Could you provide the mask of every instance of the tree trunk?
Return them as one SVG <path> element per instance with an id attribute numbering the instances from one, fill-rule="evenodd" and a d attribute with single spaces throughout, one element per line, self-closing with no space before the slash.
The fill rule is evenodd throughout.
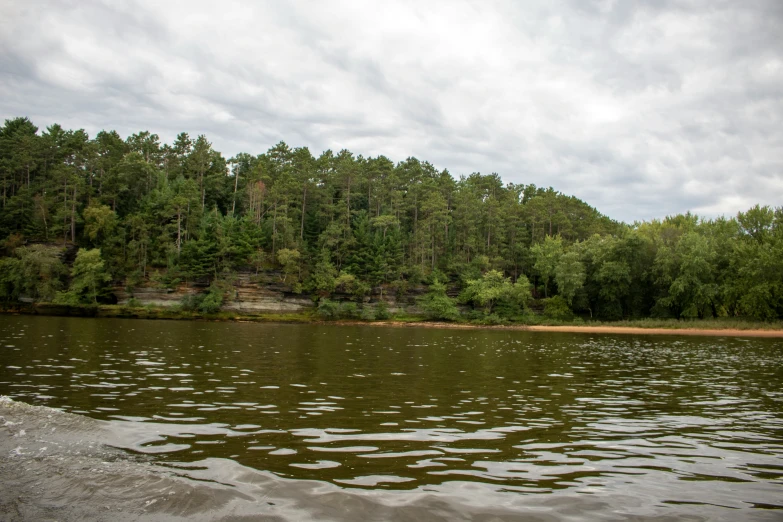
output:
<path id="1" fill-rule="evenodd" d="M 65 214 L 65 209 L 67 209 L 67 176 L 64 181 L 64 200 L 63 207 L 64 213 L 63 218 L 64 240 L 64 242 L 67 242 L 67 235 L 68 231 L 67 222 L 67 217 Z"/>
<path id="2" fill-rule="evenodd" d="M 487 234 L 487 254 L 489 254 L 489 250 L 491 242 L 491 202 L 488 208 Z"/>
<path id="3" fill-rule="evenodd" d="M 204 176 L 202 171 L 200 171 L 199 174 L 200 183 L 200 187 L 202 199 L 202 212 L 204 211 L 205 205 L 205 195 L 204 182 L 203 178 Z"/>
<path id="4" fill-rule="evenodd" d="M 300 239 L 303 240 L 303 235 L 305 218 L 306 206 L 307 189 L 307 185 L 305 182 L 303 192 L 302 213 L 300 229 Z"/>
<path id="5" fill-rule="evenodd" d="M 435 237 L 433 227 L 434 229 L 433 225 L 430 226 L 431 242 L 431 270 L 434 270 L 435 266 L 436 257 L 435 250 Z"/>
<path id="6" fill-rule="evenodd" d="M 235 212 L 236 199 L 236 195 L 238 186 L 238 180 L 239 176 L 238 172 L 235 172 L 235 183 L 233 196 L 232 209 L 232 216 L 234 216 Z"/>
<path id="7" fill-rule="evenodd" d="M 77 195 L 77 190 L 74 186 L 74 192 L 72 201 L 71 218 L 71 235 L 72 241 L 75 241 L 75 218 L 76 214 L 75 210 L 75 206 Z"/>
<path id="8" fill-rule="evenodd" d="M 349 176 L 348 180 L 347 193 L 347 222 L 346 220 L 347 229 L 350 230 L 350 219 L 351 211 L 350 206 L 351 184 L 352 180 Z"/>
<path id="9" fill-rule="evenodd" d="M 276 231 L 276 223 L 277 207 L 277 203 L 276 201 L 274 205 L 273 218 L 273 232 L 272 236 L 273 246 L 272 251 L 273 261 L 275 256 L 276 248 L 276 238 L 277 234 Z"/>
<path id="10" fill-rule="evenodd" d="M 451 194 L 449 194 L 447 201 L 447 216 L 444 222 L 444 233 L 445 231 L 444 240 L 444 252 L 447 251 L 449 243 L 448 237 L 449 235 L 449 226 L 448 217 L 450 214 L 450 206 Z"/>
<path id="11" fill-rule="evenodd" d="M 187 222 L 185 232 L 185 240 L 189 240 L 189 222 L 188 218 L 190 210 L 190 201 L 188 201 L 186 213 L 186 220 Z"/>

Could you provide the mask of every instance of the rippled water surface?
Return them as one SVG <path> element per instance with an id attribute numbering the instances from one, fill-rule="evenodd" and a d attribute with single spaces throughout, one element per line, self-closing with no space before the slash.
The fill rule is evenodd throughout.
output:
<path id="1" fill-rule="evenodd" d="M 217 457 L 288 478 L 326 481 L 345 488 L 436 491 L 454 481 L 480 483 L 496 491 L 538 493 L 565 491 L 587 495 L 604 491 L 643 491 L 660 505 L 697 506 L 782 514 L 783 487 L 783 342 L 775 339 L 597 335 L 471 330 L 185 322 L 0 316 L 0 395 L 116 423 L 131 435 L 128 448 L 164 463 L 195 462 Z"/>

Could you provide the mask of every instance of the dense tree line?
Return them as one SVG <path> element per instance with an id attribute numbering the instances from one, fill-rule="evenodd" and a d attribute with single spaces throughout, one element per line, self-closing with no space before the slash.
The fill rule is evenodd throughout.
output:
<path id="1" fill-rule="evenodd" d="M 161 144 L 158 136 L 144 131 L 124 139 L 114 131 L 101 131 L 92 139 L 82 130 L 67 130 L 56 124 L 41 132 L 26 118 L 15 118 L 0 128 L 0 238 L 4 238 L 0 272 L 0 298 L 83 303 L 105 300 L 112 281 L 130 288 L 151 282 L 167 285 L 198 282 L 211 285 L 204 298 L 216 310 L 237 272 L 273 272 L 295 292 L 307 292 L 324 300 L 336 292 L 361 297 L 382 292 L 404 293 L 413 285 L 428 284 L 431 290 L 420 303 L 433 317 L 454 319 L 461 315 L 506 320 L 524 316 L 533 298 L 541 298 L 547 314 L 565 319 L 573 314 L 596 318 L 741 316 L 766 319 L 783 317 L 783 209 L 757 206 L 732 218 L 705 220 L 689 214 L 629 225 L 613 221 L 582 201 L 548 188 L 502 182 L 497 174 L 455 177 L 413 157 L 396 164 L 384 156 L 365 158 L 345 150 L 314 155 L 305 147 L 292 148 L 282 141 L 261 155 L 242 153 L 226 160 L 204 136 L 179 135 L 172 144 Z"/>

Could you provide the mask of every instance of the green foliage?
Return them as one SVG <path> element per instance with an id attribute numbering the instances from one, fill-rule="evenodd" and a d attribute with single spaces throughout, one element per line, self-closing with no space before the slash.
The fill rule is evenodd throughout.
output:
<path id="1" fill-rule="evenodd" d="M 353 295 L 360 298 L 370 293 L 371 289 L 367 283 L 361 280 L 351 273 L 341 272 L 338 277 L 334 279 L 334 289 L 339 292 Z"/>
<path id="2" fill-rule="evenodd" d="M 468 281 L 467 286 L 460 295 L 460 300 L 465 303 L 471 303 L 475 306 L 481 306 L 486 316 L 493 314 L 501 315 L 507 319 L 522 313 L 530 296 L 530 285 L 526 277 L 520 276 L 516 283 L 512 283 L 510 278 L 506 278 L 499 270 L 491 270 L 478 279 Z"/>
<path id="3" fill-rule="evenodd" d="M 329 295 L 334 291 L 336 286 L 337 270 L 331 262 L 329 251 L 324 249 L 320 253 L 320 259 L 313 269 L 308 286 L 311 290 L 321 295 Z"/>
<path id="4" fill-rule="evenodd" d="M 160 271 L 158 270 L 151 273 L 148 280 L 161 288 L 174 289 L 183 281 L 175 272 L 169 271 Z M 135 273 L 129 276 L 130 280 L 135 283 L 133 287 L 141 281 L 135 278 L 139 275 Z"/>
<path id="5" fill-rule="evenodd" d="M 740 213 L 738 217 L 744 241 L 733 241 L 726 268 L 732 276 L 725 278 L 722 288 L 722 309 L 735 316 L 742 316 L 762 320 L 772 320 L 783 317 L 783 210 L 779 209 L 773 215 L 769 208 L 756 206 L 745 214 Z"/>
<path id="6" fill-rule="evenodd" d="M 399 297 L 403 297 L 408 293 L 410 289 L 410 285 L 408 281 L 400 279 L 392 282 L 391 287 L 394 293 Z"/>
<path id="7" fill-rule="evenodd" d="M 558 295 L 544 300 L 545 305 L 544 312 L 544 316 L 547 318 L 557 320 L 569 320 L 573 318 L 573 314 L 567 301 L 564 297 Z"/>
<path id="8" fill-rule="evenodd" d="M 367 321 L 372 321 L 376 319 L 376 311 L 372 306 L 366 305 L 361 308 L 359 315 L 361 319 Z"/>
<path id="9" fill-rule="evenodd" d="M 502 317 L 496 313 L 492 313 L 484 316 L 477 322 L 481 324 L 496 325 L 500 325 L 507 324 L 509 320 L 505 317 Z"/>
<path id="10" fill-rule="evenodd" d="M 294 277 L 296 281 L 298 281 L 300 268 L 299 267 L 301 256 L 300 252 L 298 250 L 285 248 L 278 250 L 277 255 L 278 261 L 282 267 L 285 275 L 283 279 L 284 282 Z"/>
<path id="11" fill-rule="evenodd" d="M 638 258 L 639 248 L 643 243 L 631 232 L 624 237 L 603 237 L 596 235 L 584 242 L 577 245 L 585 267 L 585 290 L 587 294 L 587 306 L 592 315 L 611 320 L 617 320 L 628 314 L 632 310 L 631 296 L 635 281 L 637 286 L 646 283 L 644 269 L 639 266 Z M 643 288 L 638 288 L 638 292 L 644 292 Z"/>
<path id="12" fill-rule="evenodd" d="M 534 245 L 531 250 L 535 260 L 534 268 L 542 278 L 545 290 L 545 296 L 548 295 L 548 285 L 551 278 L 556 275 L 557 267 L 563 252 L 562 238 L 559 236 L 554 237 L 546 236 L 543 242 Z"/>
<path id="13" fill-rule="evenodd" d="M 339 307 L 339 316 L 342 318 L 359 318 L 360 314 L 358 305 L 354 302 L 349 301 L 347 302 L 342 302 Z"/>
<path id="14" fill-rule="evenodd" d="M 223 284 L 217 283 L 213 283 L 208 287 L 207 291 L 202 293 L 189 294 L 182 298 L 181 305 L 183 310 L 198 312 L 204 314 L 217 314 L 221 309 L 223 304 L 224 296 L 226 290 Z"/>
<path id="15" fill-rule="evenodd" d="M 381 300 L 376 304 L 375 311 L 375 320 L 388 320 L 391 316 L 386 302 Z"/>
<path id="16" fill-rule="evenodd" d="M 372 290 L 369 284 L 363 281 L 359 281 L 354 288 L 353 294 L 358 298 L 362 298 L 370 294 Z"/>
<path id="17" fill-rule="evenodd" d="M 117 225 L 117 217 L 115 212 L 111 210 L 109 206 L 105 205 L 91 205 L 84 210 L 84 232 L 95 245 L 110 237 Z"/>
<path id="18" fill-rule="evenodd" d="M 63 304 L 98 304 L 98 297 L 103 297 L 109 290 L 108 284 L 111 280 L 110 275 L 106 272 L 100 249 L 79 249 L 71 271 L 72 280 L 68 291 L 58 293 L 54 301 Z"/>
<path id="19" fill-rule="evenodd" d="M 335 319 L 339 317 L 339 312 L 340 310 L 339 303 L 337 303 L 328 299 L 320 299 L 318 303 L 317 312 L 320 318 L 327 319 Z"/>
<path id="20" fill-rule="evenodd" d="M 53 303 L 62 305 L 71 306 L 80 306 L 86 304 L 84 299 L 76 293 L 71 291 L 65 291 L 63 292 L 58 292 L 53 299 Z"/>
<path id="21" fill-rule="evenodd" d="M 56 295 L 64 286 L 64 278 L 69 272 L 61 260 L 62 250 L 56 247 L 38 244 L 14 249 L 14 258 L 0 258 L 0 298 L 4 300 L 16 300 L 20 298 L 26 298 L 45 302 L 52 301 Z"/>
<path id="22" fill-rule="evenodd" d="M 418 305 L 429 319 L 439 320 L 456 321 L 459 317 L 459 311 L 454 300 L 447 296 L 445 285 L 436 279 L 430 286 L 429 292 L 417 300 Z"/>
<path id="23" fill-rule="evenodd" d="M 504 183 L 499 175 L 475 173 L 457 179 L 414 157 L 395 164 L 384 156 L 363 157 L 344 150 L 313 155 L 307 148 L 278 143 L 265 152 L 241 153 L 226 160 L 205 137 L 181 133 L 171 144 L 162 144 L 158 136 L 145 130 L 123 139 L 116 131 L 101 131 L 91 138 L 84 130 L 68 130 L 56 124 L 40 130 L 26 118 L 13 118 L 0 126 L 0 237 L 5 237 L 0 260 L 0 299 L 95 303 L 107 290 L 107 275 L 132 287 L 156 283 L 172 289 L 184 281 L 210 286 L 236 272 L 255 273 L 254 281 L 270 281 L 262 271 L 282 268 L 281 279 L 297 292 L 303 289 L 323 297 L 339 294 L 358 301 L 380 288 L 403 296 L 423 283 L 456 282 L 462 301 L 474 307 L 467 315 L 483 322 L 523 320 L 532 280 L 546 297 L 559 296 L 571 308 L 601 320 L 655 316 L 679 318 L 739 317 L 773 320 L 783 318 L 783 209 L 757 205 L 734 217 L 705 220 L 689 213 L 629 226 L 615 222 L 577 198 L 562 194 L 549 187 Z M 74 245 L 100 248 L 100 259 L 84 270 L 84 258 L 68 292 L 63 292 L 68 274 L 60 249 Z M 430 317 L 457 318 L 455 305 L 443 290 L 432 288 L 422 302 Z M 219 310 L 223 294 L 210 290 L 193 309 Z"/>
<path id="24" fill-rule="evenodd" d="M 215 276 L 217 271 L 216 264 L 216 259 L 217 249 L 215 244 L 206 240 L 198 239 L 186 242 L 182 249 L 182 254 L 180 258 L 179 266 L 184 275 L 190 280 L 200 280 Z"/>
<path id="25" fill-rule="evenodd" d="M 19 297 L 20 293 L 17 284 L 16 275 L 19 271 L 19 263 L 18 259 L 8 258 L 2 258 L 0 261 L 0 300 L 5 301 L 16 301 Z"/>
<path id="26" fill-rule="evenodd" d="M 207 292 L 199 304 L 198 308 L 199 312 L 206 314 L 213 314 L 218 312 L 222 308 L 224 291 L 217 285 L 213 284 L 209 288 Z"/>
<path id="27" fill-rule="evenodd" d="M 675 311 L 681 318 L 708 318 L 714 316 L 714 308 L 718 295 L 718 286 L 714 281 L 714 264 L 715 252 L 709 239 L 694 232 L 687 232 L 673 248 L 660 249 L 656 263 L 662 278 L 666 282 L 671 281 L 666 295 L 658 299 L 658 305 Z"/>
<path id="28" fill-rule="evenodd" d="M 325 298 L 319 300 L 317 311 L 318 316 L 326 320 L 337 319 L 360 319 L 371 320 L 375 318 L 371 307 L 367 307 L 360 309 L 356 303 L 348 301 L 339 303 Z M 367 316 L 364 316 L 366 310 Z"/>
<path id="29" fill-rule="evenodd" d="M 578 252 L 572 250 L 562 255 L 554 270 L 554 275 L 560 296 L 567 302 L 570 307 L 576 294 L 581 290 L 584 284 L 586 276 L 585 269 Z"/>
<path id="30" fill-rule="evenodd" d="M 341 272 L 334 282 L 335 288 L 343 293 L 353 293 L 354 290 L 357 283 L 357 278 L 352 274 L 344 272 Z"/>

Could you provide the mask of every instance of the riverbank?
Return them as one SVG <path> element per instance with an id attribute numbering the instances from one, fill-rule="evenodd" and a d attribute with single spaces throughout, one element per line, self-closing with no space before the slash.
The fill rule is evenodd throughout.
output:
<path id="1" fill-rule="evenodd" d="M 681 335 L 716 336 L 760 337 L 783 338 L 783 329 L 764 329 L 708 328 L 691 327 L 677 328 L 656 328 L 613 326 L 531 326 L 526 329 L 533 331 L 559 332 L 572 333 L 621 334 L 648 335 Z"/>
<path id="2" fill-rule="evenodd" d="M 416 316 L 395 316 L 388 320 L 365 321 L 353 319 L 324 320 L 314 311 L 301 312 L 245 314 L 229 311 L 207 314 L 167 307 L 132 307 L 117 305 L 77 306 L 43 304 L 23 304 L 0 309 L 0 313 L 37 315 L 172 320 L 221 321 L 347 325 L 455 329 L 509 330 L 524 331 L 599 334 L 727 336 L 783 338 L 783 322 L 761 322 L 726 318 L 697 320 L 652 319 L 625 320 L 612 323 L 594 322 L 567 323 L 543 320 L 529 323 L 515 323 L 498 325 L 477 323 L 432 321 Z"/>
<path id="3" fill-rule="evenodd" d="M 661 327 L 598 325 L 525 325 L 521 324 L 505 325 L 490 325 L 436 322 L 388 321 L 361 322 L 357 321 L 330 321 L 329 324 L 337 324 L 371 326 L 458 329 L 478 329 L 566 333 L 605 334 L 652 335 L 681 335 L 783 338 L 783 328 L 770 329 L 754 328 L 732 328 L 730 324 L 722 328 L 702 328 L 697 321 L 690 326 Z"/>

